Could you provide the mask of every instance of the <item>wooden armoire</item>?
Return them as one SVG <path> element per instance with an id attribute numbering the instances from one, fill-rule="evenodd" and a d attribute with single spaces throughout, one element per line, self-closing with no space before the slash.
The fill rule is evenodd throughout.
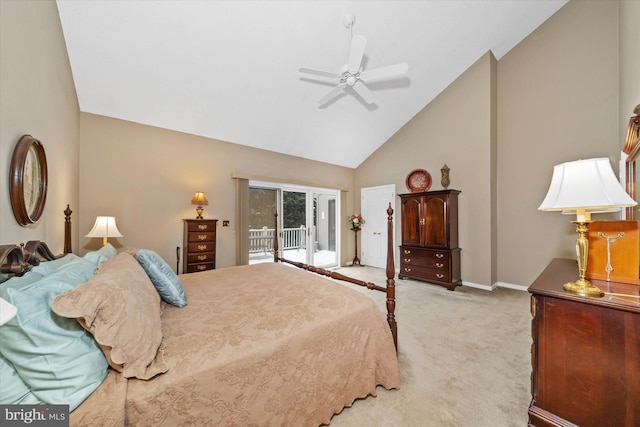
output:
<path id="1" fill-rule="evenodd" d="M 400 247 L 400 266 L 399 279 L 411 278 L 443 286 L 450 290 L 461 284 L 460 263 L 460 250 L 458 243 L 458 190 L 439 190 L 404 194 L 398 195 L 401 199 L 401 225 L 402 243 Z"/>

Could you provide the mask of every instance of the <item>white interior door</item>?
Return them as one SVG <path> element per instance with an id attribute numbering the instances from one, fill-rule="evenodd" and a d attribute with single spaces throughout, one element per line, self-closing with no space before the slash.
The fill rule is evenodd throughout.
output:
<path id="1" fill-rule="evenodd" d="M 366 222 L 362 228 L 361 232 L 361 254 L 362 264 L 375 267 L 382 268 L 386 268 L 387 242 L 387 215 L 386 210 L 390 204 L 395 210 L 395 185 L 380 186 L 361 189 L 361 213 Z"/>

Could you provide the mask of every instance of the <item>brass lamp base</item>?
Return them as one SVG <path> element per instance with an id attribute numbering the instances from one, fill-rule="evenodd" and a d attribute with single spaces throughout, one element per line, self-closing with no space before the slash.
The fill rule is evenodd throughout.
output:
<path id="1" fill-rule="evenodd" d="M 202 214 L 204 210 L 202 206 L 198 206 L 196 209 L 197 215 L 196 219 L 203 219 L 203 218 Z"/>
<path id="2" fill-rule="evenodd" d="M 590 297 L 595 297 L 599 298 L 604 296 L 604 292 L 587 280 L 583 278 L 579 278 L 576 282 L 568 282 L 563 285 L 563 288 L 565 291 L 577 294 L 581 296 Z"/>

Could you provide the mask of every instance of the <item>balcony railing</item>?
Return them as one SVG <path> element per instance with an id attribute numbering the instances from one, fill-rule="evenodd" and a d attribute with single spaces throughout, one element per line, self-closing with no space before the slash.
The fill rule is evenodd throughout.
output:
<path id="1" fill-rule="evenodd" d="M 275 233 L 275 229 L 270 229 L 265 226 L 261 229 L 249 229 L 249 236 L 250 245 L 249 249 L 250 253 L 264 252 L 265 254 L 273 251 L 273 241 Z M 303 226 L 296 228 L 286 228 L 282 229 L 282 242 L 281 249 L 283 250 L 294 249 L 306 249 L 306 234 L 307 228 Z"/>

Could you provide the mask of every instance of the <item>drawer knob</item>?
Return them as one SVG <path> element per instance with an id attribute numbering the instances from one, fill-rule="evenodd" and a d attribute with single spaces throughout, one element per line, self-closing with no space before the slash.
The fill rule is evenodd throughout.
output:
<path id="1" fill-rule="evenodd" d="M 440 253 L 436 253 L 435 256 L 440 259 L 444 257 L 444 254 Z"/>
<path id="2" fill-rule="evenodd" d="M 207 245 L 199 245 L 197 246 L 198 250 L 203 251 L 207 249 Z"/>
<path id="3" fill-rule="evenodd" d="M 208 225 L 206 224 L 199 224 L 198 227 L 199 230 L 203 230 L 204 231 L 208 230 Z"/>
<path id="4" fill-rule="evenodd" d="M 435 263 L 436 267 L 440 268 L 444 267 L 444 264 L 442 263 L 436 263 L 436 265 Z"/>
<path id="5" fill-rule="evenodd" d="M 207 266 L 205 265 L 199 265 L 198 264 L 197 269 L 203 271 L 201 270 L 206 270 Z"/>
<path id="6" fill-rule="evenodd" d="M 436 277 L 440 279 L 444 278 L 444 275 L 439 273 L 438 274 L 437 272 Z"/>
<path id="7" fill-rule="evenodd" d="M 207 240 L 207 235 L 205 234 L 200 234 L 196 237 L 200 240 Z"/>
<path id="8" fill-rule="evenodd" d="M 404 262 L 409 263 L 411 262 L 411 258 L 404 258 Z"/>
<path id="9" fill-rule="evenodd" d="M 406 268 L 405 266 L 404 271 L 406 272 L 410 272 L 411 270 L 411 268 Z"/>
<path id="10" fill-rule="evenodd" d="M 203 261 L 207 259 L 208 258 L 207 255 L 198 255 L 197 259 L 201 261 Z"/>
<path id="11" fill-rule="evenodd" d="M 411 254 L 411 251 L 410 250 L 406 250 L 405 248 L 404 253 L 405 254 Z"/>

